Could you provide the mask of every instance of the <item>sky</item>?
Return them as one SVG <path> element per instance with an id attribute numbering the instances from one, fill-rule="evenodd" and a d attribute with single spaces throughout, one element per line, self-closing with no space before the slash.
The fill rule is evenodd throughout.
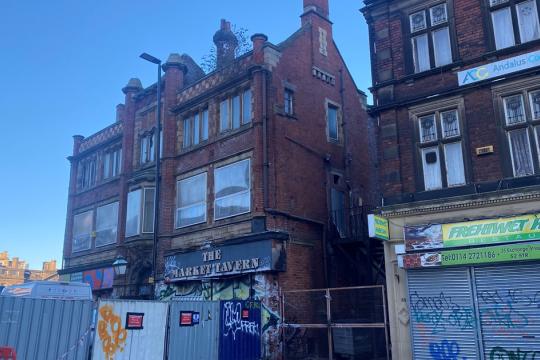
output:
<path id="1" fill-rule="evenodd" d="M 255 1 L 251 0 L 107 0 L 0 0 L 0 143 L 5 151 L 0 173 L 0 249 L 29 262 L 31 268 L 41 268 L 43 261 L 55 259 L 61 264 L 65 225 L 70 164 L 66 158 L 72 154 L 73 134 L 88 136 L 115 122 L 115 107 L 125 99 L 121 90 L 132 76 L 140 78 L 145 87 L 151 85 L 156 76 L 155 66 L 140 59 L 139 55 L 145 51 L 165 61 L 170 53 L 187 53 L 199 62 L 213 47 L 212 38 L 223 17 L 240 28 L 248 29 L 248 34 L 265 33 L 271 43 L 279 43 L 299 28 L 302 0 Z M 334 24 L 334 37 L 359 88 L 367 93 L 371 83 L 367 27 L 360 11 L 362 0 L 330 0 L 330 17 Z"/>

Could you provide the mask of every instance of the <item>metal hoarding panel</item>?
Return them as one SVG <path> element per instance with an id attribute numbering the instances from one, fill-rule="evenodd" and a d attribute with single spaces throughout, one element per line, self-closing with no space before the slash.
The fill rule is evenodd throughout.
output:
<path id="1" fill-rule="evenodd" d="M 168 354 L 169 359 L 210 360 L 218 360 L 218 349 L 220 314 L 220 305 L 218 301 L 172 301 L 170 306 L 169 325 Z M 181 314 L 199 314 L 199 321 L 188 324 L 181 324 Z"/>
<path id="2" fill-rule="evenodd" d="M 149 360 L 162 360 L 164 356 L 164 351 L 168 309 L 168 303 L 155 301 L 115 300 L 100 300 L 97 317 L 96 331 L 93 349 L 93 359 L 100 360 L 142 359 Z M 128 314 L 130 319 L 135 321 L 128 321 Z"/>
<path id="3" fill-rule="evenodd" d="M 88 355 L 88 349 L 90 344 L 93 303 L 89 300 L 74 300 L 34 299 L 0 296 L 0 346 L 6 346 L 16 348 L 17 359 L 22 360 L 48 359 L 85 360 Z"/>
<path id="4" fill-rule="evenodd" d="M 485 359 L 540 359 L 540 264 L 536 263 L 501 266 L 478 267 L 474 270 L 476 282 L 477 300 L 481 323 L 481 327 Z"/>
<path id="5" fill-rule="evenodd" d="M 478 359 L 478 345 L 476 333 L 476 318 L 469 272 L 468 268 L 440 268 L 442 269 L 408 270 L 408 277 L 409 299 L 413 350 L 413 360 L 452 359 Z"/>
<path id="6" fill-rule="evenodd" d="M 219 360 L 257 360 L 261 358 L 261 305 L 260 301 L 240 300 L 220 301 L 220 318 L 221 322 L 220 327 L 219 356 Z"/>

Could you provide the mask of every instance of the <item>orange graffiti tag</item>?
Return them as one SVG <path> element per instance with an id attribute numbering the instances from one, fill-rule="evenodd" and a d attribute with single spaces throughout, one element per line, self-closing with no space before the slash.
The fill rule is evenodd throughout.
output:
<path id="1" fill-rule="evenodd" d="M 105 305 L 99 309 L 99 313 L 102 319 L 99 320 L 98 325 L 98 335 L 102 342 L 102 348 L 107 360 L 113 360 L 115 354 L 118 350 L 121 352 L 123 351 L 125 342 L 127 337 L 127 331 L 122 326 L 120 316 L 113 312 L 113 308 L 109 305 Z"/>

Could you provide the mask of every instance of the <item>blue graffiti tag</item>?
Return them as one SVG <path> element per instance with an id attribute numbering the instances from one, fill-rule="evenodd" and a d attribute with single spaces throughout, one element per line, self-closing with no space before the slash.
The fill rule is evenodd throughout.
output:
<path id="1" fill-rule="evenodd" d="M 460 348 L 459 344 L 455 341 L 444 340 L 440 343 L 431 343 L 429 346 L 431 355 L 434 360 L 459 360 Z M 466 360 L 466 357 L 462 357 L 461 360 Z"/>
<path id="2" fill-rule="evenodd" d="M 410 296 L 411 306 L 411 314 L 416 322 L 431 325 L 433 334 L 441 333 L 447 330 L 447 327 L 454 327 L 462 330 L 475 328 L 476 319 L 473 308 L 469 306 L 463 306 L 454 302 L 453 299 L 442 292 L 437 296 L 420 296 L 416 291 Z"/>

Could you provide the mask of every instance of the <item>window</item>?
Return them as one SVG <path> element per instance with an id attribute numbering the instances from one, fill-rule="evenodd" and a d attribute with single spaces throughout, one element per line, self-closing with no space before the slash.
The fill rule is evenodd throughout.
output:
<path id="1" fill-rule="evenodd" d="M 115 177 L 119 175 L 121 170 L 121 162 L 122 152 L 121 148 L 117 148 L 113 149 L 110 149 L 104 152 L 103 157 L 103 171 L 102 175 L 104 180 L 110 178 Z"/>
<path id="2" fill-rule="evenodd" d="M 97 208 L 96 213 L 96 232 L 95 247 L 111 244 L 116 242 L 117 238 L 118 210 L 119 205 L 118 201 L 110 204 L 102 206 Z"/>
<path id="3" fill-rule="evenodd" d="M 96 160 L 96 156 L 94 155 L 80 161 L 78 172 L 79 172 L 78 177 L 78 189 L 83 190 L 93 187 L 96 183 L 96 167 L 97 169 Z"/>
<path id="4" fill-rule="evenodd" d="M 185 119 L 183 123 L 183 147 L 186 148 L 196 145 L 207 140 L 208 140 L 208 108 Z"/>
<path id="5" fill-rule="evenodd" d="M 207 174 L 203 173 L 177 182 L 177 199 L 176 222 L 176 228 L 179 228 L 206 222 L 206 210 L 207 178 Z"/>
<path id="6" fill-rule="evenodd" d="M 91 249 L 91 244 L 93 225 L 93 211 L 88 211 L 83 213 L 75 215 L 73 220 L 72 249 L 73 252 L 76 252 Z"/>
<path id="7" fill-rule="evenodd" d="M 519 44 L 535 40 L 540 38 L 540 26 L 537 0 L 490 0 L 491 16 L 495 45 L 496 49 L 504 49 Z"/>
<path id="8" fill-rule="evenodd" d="M 154 229 L 153 228 L 154 223 L 153 218 L 154 214 L 155 190 L 152 186 L 147 188 L 139 189 L 129 192 L 128 195 L 126 221 L 126 232 L 125 236 L 128 237 L 134 236 L 143 233 L 152 233 Z"/>
<path id="9" fill-rule="evenodd" d="M 140 142 L 140 164 L 143 165 L 155 161 L 155 137 L 153 132 L 145 134 L 141 137 Z"/>
<path id="10" fill-rule="evenodd" d="M 346 237 L 346 222 L 345 218 L 346 214 L 345 203 L 345 193 L 334 188 L 331 188 L 331 202 L 332 220 L 342 238 Z"/>
<path id="11" fill-rule="evenodd" d="M 214 180 L 215 201 L 214 204 L 215 219 L 220 219 L 250 212 L 251 206 L 251 202 L 250 163 L 249 159 L 215 169 Z"/>
<path id="12" fill-rule="evenodd" d="M 540 90 L 536 90 L 503 97 L 502 99 L 504 119 L 503 124 L 506 134 L 512 167 L 513 174 L 516 178 L 535 174 L 535 158 L 538 159 L 540 145 L 538 141 L 540 121 Z"/>
<path id="13" fill-rule="evenodd" d="M 284 94 L 284 110 L 285 114 L 289 115 L 293 115 L 294 113 L 294 100 L 293 102 L 294 97 L 294 93 L 293 91 L 289 89 L 285 89 Z"/>
<path id="14" fill-rule="evenodd" d="M 426 71 L 434 67 L 439 67 L 449 64 L 453 61 L 448 20 L 448 12 L 446 3 L 442 3 L 423 10 L 414 13 L 409 16 L 409 26 L 411 35 L 412 55 L 414 66 L 415 73 Z"/>
<path id="15" fill-rule="evenodd" d="M 252 118 L 251 101 L 251 90 L 246 90 L 233 96 L 225 99 L 220 104 L 220 131 L 222 132 L 233 129 L 236 129 L 243 125 L 250 123 Z"/>
<path id="16" fill-rule="evenodd" d="M 459 118 L 457 109 L 448 109 L 450 110 L 438 111 L 430 114 L 419 116 L 418 120 L 420 154 L 423 173 L 424 187 L 425 190 L 433 190 L 442 188 L 463 185 L 466 183 L 464 167 L 462 143 L 461 136 Z"/>
<path id="17" fill-rule="evenodd" d="M 329 140 L 334 141 L 339 141 L 339 107 L 329 104 L 327 106 L 327 133 Z"/>

